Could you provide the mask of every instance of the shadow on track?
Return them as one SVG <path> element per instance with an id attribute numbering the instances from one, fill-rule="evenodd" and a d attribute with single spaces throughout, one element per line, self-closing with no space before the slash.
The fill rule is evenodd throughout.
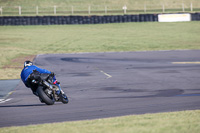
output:
<path id="1" fill-rule="evenodd" d="M 17 107 L 27 107 L 40 106 L 48 106 L 45 104 L 34 104 L 30 105 L 6 105 L 0 106 L 0 108 L 4 108 Z"/>

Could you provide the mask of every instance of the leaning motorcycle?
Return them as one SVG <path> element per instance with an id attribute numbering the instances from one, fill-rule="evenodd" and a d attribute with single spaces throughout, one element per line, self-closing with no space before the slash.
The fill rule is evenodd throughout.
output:
<path id="1" fill-rule="evenodd" d="M 61 90 L 58 95 L 58 93 L 57 93 L 59 89 L 59 86 L 55 84 L 53 84 L 53 80 L 54 74 L 39 73 L 38 71 L 34 70 L 32 74 L 30 75 L 29 80 L 29 84 L 31 87 L 36 89 L 36 94 L 39 97 L 40 101 L 48 105 L 52 105 L 56 102 L 61 102 L 65 104 L 69 103 L 68 102 L 68 99 L 66 95 L 63 98 L 63 94 Z"/>

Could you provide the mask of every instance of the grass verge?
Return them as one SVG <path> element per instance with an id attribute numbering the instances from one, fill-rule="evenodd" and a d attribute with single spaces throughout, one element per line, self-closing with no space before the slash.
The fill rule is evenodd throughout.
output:
<path id="1" fill-rule="evenodd" d="M 81 121 L 71 122 L 53 123 L 49 124 L 33 125 L 16 127 L 12 127 L 0 128 L 0 133 L 9 133 L 13 132 L 18 133 L 55 133 L 59 132 L 82 133 L 114 133 L 112 132 L 119 133 L 173 133 L 190 133 L 188 132 L 195 133 L 199 133 L 200 129 L 200 110 L 197 110 L 193 111 L 185 111 L 166 113 L 147 114 L 141 115 L 136 115 L 119 117 L 102 119 L 92 120 Z"/>
<path id="2" fill-rule="evenodd" d="M 125 23 L 89 25 L 63 25 L 41 26 L 0 26 L 0 71 L 1 75 L 0 79 L 14 79 L 19 78 L 20 71 L 23 66 L 23 59 L 33 59 L 28 57 L 32 57 L 29 55 L 33 55 L 49 53 L 66 53 L 89 52 L 97 52 L 120 51 L 133 51 L 156 50 L 163 50 L 186 49 L 200 49 L 200 40 L 199 36 L 200 32 L 200 27 L 199 22 L 168 23 L 148 22 L 144 23 Z M 15 62 L 13 67 L 14 60 Z M 12 65 L 11 67 L 7 66 Z"/>

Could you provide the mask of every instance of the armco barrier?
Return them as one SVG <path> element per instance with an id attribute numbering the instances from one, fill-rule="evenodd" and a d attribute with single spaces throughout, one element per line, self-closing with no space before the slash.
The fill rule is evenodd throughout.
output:
<path id="1" fill-rule="evenodd" d="M 135 22 L 146 22 L 151 21 L 149 22 L 157 21 L 158 19 L 158 15 L 156 14 L 143 14 L 141 15 L 122 15 L 104 16 L 34 16 L 8 16 L 0 17 L 0 25 L 55 25 L 74 24 L 95 24 L 114 23 Z"/>
<path id="2" fill-rule="evenodd" d="M 0 17 L 0 25 L 56 25 L 75 24 L 95 24 L 114 23 L 135 22 L 151 22 L 158 21 L 158 14 L 142 14 L 138 15 L 122 15 L 104 16 L 8 16 Z M 200 13 L 192 13 L 191 16 L 192 16 L 191 20 L 194 21 L 200 21 Z"/>

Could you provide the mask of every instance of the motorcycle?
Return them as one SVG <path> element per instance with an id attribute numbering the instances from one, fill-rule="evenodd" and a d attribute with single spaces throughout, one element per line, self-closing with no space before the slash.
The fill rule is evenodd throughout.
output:
<path id="1" fill-rule="evenodd" d="M 50 74 L 42 73 L 40 73 L 36 70 L 35 69 L 28 79 L 29 81 L 29 85 L 30 87 L 35 89 L 34 94 L 38 96 L 41 102 L 42 102 L 48 105 L 52 105 L 56 102 L 61 102 L 65 104 L 69 103 L 68 102 L 68 100 L 67 96 L 61 91 L 63 90 L 59 91 L 59 86 L 55 84 L 53 84 L 53 81 L 54 73 Z M 59 93 L 59 94 L 57 93 L 58 91 Z"/>

